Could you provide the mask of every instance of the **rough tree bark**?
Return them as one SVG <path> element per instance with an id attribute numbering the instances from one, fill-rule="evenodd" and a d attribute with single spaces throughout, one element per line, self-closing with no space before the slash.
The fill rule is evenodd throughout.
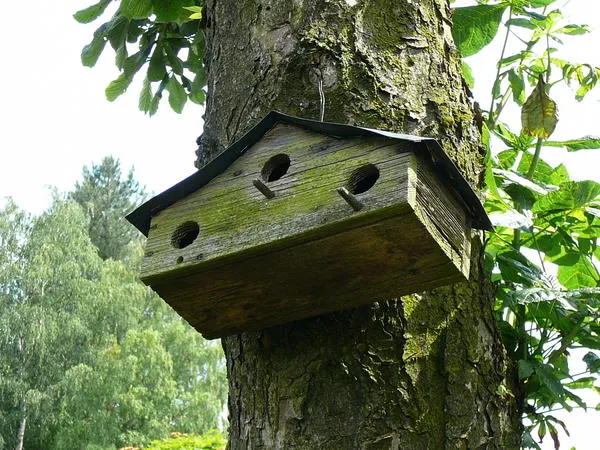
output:
<path id="1" fill-rule="evenodd" d="M 229 379 L 230 448 L 333 449 L 517 448 L 519 444 L 519 413 L 512 398 L 504 394 L 507 368 L 492 312 L 493 296 L 482 269 L 480 239 L 476 236 L 471 282 L 399 299 L 390 291 L 389 300 L 361 308 L 223 339 Z M 271 109 L 310 118 L 319 118 L 321 84 L 325 100 L 325 120 L 436 137 L 473 185 L 481 181 L 484 155 L 477 123 L 460 72 L 459 57 L 450 37 L 451 13 L 446 0 L 207 0 L 206 27 L 208 94 L 204 131 L 197 154 L 199 167 L 240 136 Z"/>

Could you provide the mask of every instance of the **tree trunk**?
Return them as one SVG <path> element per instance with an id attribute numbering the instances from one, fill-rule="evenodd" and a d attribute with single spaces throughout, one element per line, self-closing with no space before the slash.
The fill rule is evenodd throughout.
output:
<path id="1" fill-rule="evenodd" d="M 397 299 L 392 291 L 387 302 L 223 339 L 229 379 L 230 449 L 267 448 L 285 449 L 518 448 L 520 439 L 519 411 L 513 399 L 504 393 L 511 384 L 493 316 L 493 295 L 482 267 L 480 238 L 475 236 L 471 282 Z M 460 60 L 451 38 L 451 12 L 446 0 L 207 0 L 206 23 L 206 63 L 208 71 L 208 95 L 204 131 L 198 152 L 198 168 L 241 135 L 271 109 L 318 120 L 322 93 L 325 101 L 324 120 L 436 137 L 473 185 L 482 179 L 484 153 L 477 124 L 460 72 Z"/>
<path id="2" fill-rule="evenodd" d="M 23 416 L 21 420 L 17 437 L 17 445 L 15 449 L 16 450 L 23 450 L 24 438 L 27 416 Z"/>

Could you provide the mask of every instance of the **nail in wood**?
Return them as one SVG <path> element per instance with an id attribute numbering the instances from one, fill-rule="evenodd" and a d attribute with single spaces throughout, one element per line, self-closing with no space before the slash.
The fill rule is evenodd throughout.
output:
<path id="1" fill-rule="evenodd" d="M 275 197 L 275 193 L 266 185 L 259 179 L 253 179 L 253 184 L 267 199 L 271 199 Z"/>
<path id="2" fill-rule="evenodd" d="M 351 193 L 349 192 L 347 188 L 343 187 L 341 187 L 337 189 L 338 194 L 356 211 L 358 211 L 362 209 L 364 205 Z"/>

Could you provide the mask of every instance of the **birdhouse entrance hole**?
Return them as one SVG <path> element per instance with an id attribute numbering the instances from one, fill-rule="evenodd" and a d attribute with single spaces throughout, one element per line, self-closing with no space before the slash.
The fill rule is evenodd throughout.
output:
<path id="1" fill-rule="evenodd" d="M 270 158 L 264 165 L 261 171 L 261 176 L 264 181 L 269 182 L 275 181 L 279 179 L 286 174 L 290 166 L 290 159 L 288 155 L 284 154 L 277 154 Z"/>
<path id="2" fill-rule="evenodd" d="M 379 170 L 374 164 L 366 164 L 353 171 L 348 182 L 348 190 L 353 194 L 360 194 L 366 192 L 374 186 L 379 177 Z"/>
<path id="3" fill-rule="evenodd" d="M 199 226 L 197 222 L 191 221 L 186 221 L 177 227 L 173 233 L 171 239 L 172 246 L 178 249 L 182 249 L 188 246 L 193 243 L 199 234 Z"/>

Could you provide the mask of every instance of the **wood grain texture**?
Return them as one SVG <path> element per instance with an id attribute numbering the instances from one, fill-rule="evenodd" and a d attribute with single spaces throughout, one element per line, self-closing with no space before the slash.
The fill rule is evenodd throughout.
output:
<path id="1" fill-rule="evenodd" d="M 426 160 L 406 145 L 380 137 L 339 139 L 288 125 L 278 125 L 226 170 L 203 188 L 153 217 L 142 270 L 142 279 L 208 339 L 253 330 L 387 299 L 386 293 L 393 292 L 398 296 L 418 292 L 456 282 L 469 276 L 469 231 L 466 215 L 460 204 L 437 180 Z M 289 168 L 282 177 L 270 181 L 265 165 L 274 155 L 289 155 Z M 179 249 L 174 243 L 182 224 L 199 223 L 199 235 L 191 244 Z M 364 173 L 377 178 L 374 184 L 364 192 L 356 188 L 358 168 L 367 167 Z M 362 207 L 351 206 L 340 191 L 350 194 Z M 268 189 L 257 189 L 257 184 L 264 184 Z"/>

